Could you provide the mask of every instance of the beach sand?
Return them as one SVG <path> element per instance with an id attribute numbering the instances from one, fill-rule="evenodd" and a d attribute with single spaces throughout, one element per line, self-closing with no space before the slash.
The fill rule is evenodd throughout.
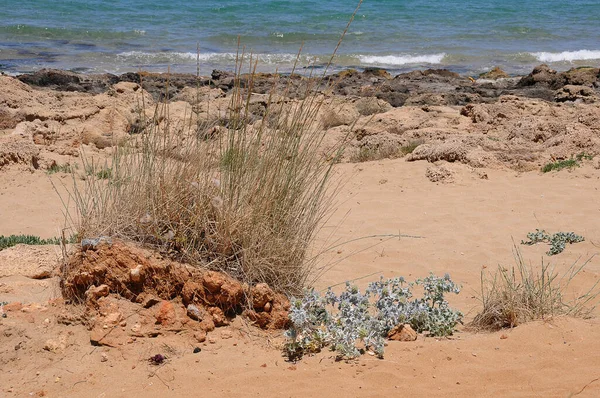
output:
<path id="1" fill-rule="evenodd" d="M 600 101 L 551 102 L 509 94 L 492 101 L 479 101 L 470 115 L 465 104 L 433 103 L 386 107 L 365 125 L 366 136 L 379 136 L 380 142 L 389 142 L 390 127 L 397 126 L 396 146 L 420 137 L 432 144 L 405 157 L 357 163 L 345 161 L 335 167 L 336 175 L 342 182 L 333 215 L 316 238 L 315 248 L 342 244 L 321 261 L 325 271 L 314 287 L 321 289 L 355 279 L 360 288 L 377 278 L 403 276 L 410 279 L 448 272 L 462 287 L 461 293 L 448 300 L 463 312 L 468 323 L 482 306 L 478 299 L 481 273 L 514 265 L 514 244 L 528 263 L 539 266 L 544 258 L 563 272 L 575 261 L 584 262 L 600 250 L 599 200 L 600 168 L 597 160 L 582 160 L 580 167 L 542 174 L 539 167 L 560 153 L 598 153 Z M 127 338 L 114 347 L 90 345 L 90 333 L 82 323 L 63 324 L 65 311 L 75 314 L 82 309 L 67 307 L 59 300 L 58 276 L 31 280 L 13 269 L 0 276 L 0 301 L 34 303 L 21 308 L 14 305 L 0 321 L 0 391 L 2 396 L 34 396 L 67 397 L 83 396 L 124 397 L 209 395 L 222 396 L 456 396 L 496 397 L 500 396 L 589 397 L 600 396 L 600 311 L 595 309 L 592 320 L 561 317 L 527 323 L 513 329 L 477 333 L 462 326 L 448 339 L 418 337 L 414 342 L 389 342 L 383 360 L 367 355 L 350 362 L 337 362 L 329 350 L 293 363 L 286 362 L 280 351 L 282 332 L 265 333 L 238 317 L 229 326 L 218 328 L 201 344 L 187 331 L 165 332 L 154 338 Z M 64 208 L 56 189 L 64 195 L 72 177 L 64 173 L 47 174 L 43 167 L 77 160 L 72 149 L 80 147 L 91 125 L 101 131 L 107 119 L 120 120 L 102 113 L 112 105 L 121 112 L 135 94 L 131 85 L 119 82 L 113 96 L 27 87 L 2 76 L 7 90 L 0 97 L 0 104 L 18 103 L 18 108 L 8 106 L 3 141 L 24 139 L 33 144 L 38 169 L 28 162 L 30 155 L 8 157 L 0 169 L 0 234 L 33 234 L 45 238 L 60 235 Z M 547 245 L 523 246 L 518 243 L 537 228 L 552 231 L 572 231 L 585 237 L 585 242 L 569 245 L 563 253 L 546 258 Z M 569 288 L 574 296 L 600 279 L 600 258 L 594 257 Z M 100 159 L 110 153 L 92 137 L 82 148 Z M 39 138 L 55 123 L 63 128 L 49 142 Z M 160 352 L 169 359 L 160 366 L 149 365 L 147 358 Z M 343 134 L 347 124 L 331 127 L 331 138 Z M 54 246 L 44 256 L 58 258 L 60 249 Z M 352 96 L 337 96 L 345 104 L 355 104 Z M 443 94 L 419 92 L 420 99 Z M 361 139 L 354 139 L 353 148 L 359 151 Z M 32 263 L 41 259 L 24 251 Z M 537 138 L 530 132 L 543 132 L 547 137 Z M 6 259 L 0 270 L 11 269 Z M 27 95 L 17 95 L 18 90 L 30 90 Z"/>

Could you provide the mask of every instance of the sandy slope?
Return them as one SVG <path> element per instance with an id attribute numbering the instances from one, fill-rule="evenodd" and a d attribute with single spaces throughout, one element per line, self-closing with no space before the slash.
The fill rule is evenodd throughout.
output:
<path id="1" fill-rule="evenodd" d="M 60 325 L 56 322 L 61 306 L 49 306 L 28 312 L 12 312 L 0 322 L 1 396 L 99 396 L 103 397 L 190 396 L 209 394 L 217 396 L 401 396 L 522 396 L 559 397 L 600 395 L 600 324 L 597 319 L 586 321 L 565 318 L 527 324 L 505 332 L 475 334 L 463 330 L 450 340 L 422 339 L 410 343 L 390 342 L 384 361 L 367 356 L 353 363 L 336 362 L 328 351 L 294 364 L 286 363 L 275 346 L 282 341 L 280 336 L 267 337 L 239 321 L 227 328 L 233 337 L 219 329 L 212 333 L 214 343 L 197 344 L 186 333 L 136 341 L 120 348 L 92 347 L 85 327 Z M 316 285 L 320 288 L 374 273 L 415 278 L 431 272 L 448 272 L 465 287 L 460 295 L 450 300 L 471 318 L 479 306 L 475 297 L 482 267 L 512 264 L 512 237 L 517 242 L 534 229 L 573 231 L 587 237 L 585 242 L 569 246 L 565 252 L 550 259 L 561 270 L 580 257 L 584 260 L 600 250 L 599 200 L 600 172 L 588 165 L 577 170 L 542 175 L 536 172 L 518 174 L 512 171 L 486 170 L 487 180 L 464 165 L 448 165 L 455 174 L 453 183 L 431 183 L 425 176 L 426 162 L 407 162 L 402 159 L 358 164 L 339 165 L 339 176 L 347 180 L 340 192 L 338 209 L 318 240 L 322 243 L 333 229 L 334 238 L 329 244 L 372 235 L 398 233 L 423 236 L 423 238 L 364 239 L 342 245 L 328 256 L 329 268 Z M 43 236 L 55 236 L 61 220 L 61 204 L 43 172 L 27 174 L 2 173 L 0 204 L 3 233 L 31 233 Z M 576 283 L 575 290 L 595 282 L 600 276 L 600 259 L 594 258 Z M 521 247 L 525 258 L 537 265 L 547 247 Z M 62 333 L 66 347 L 53 353 L 42 349 L 48 337 L 59 341 Z M 146 358 L 160 352 L 170 357 L 166 364 L 158 368 L 148 364 Z M 10 280 L 1 279 L 0 286 L 11 287 Z M 191 353 L 194 345 L 203 348 L 199 354 Z M 357 282 L 363 285 L 378 275 Z"/>

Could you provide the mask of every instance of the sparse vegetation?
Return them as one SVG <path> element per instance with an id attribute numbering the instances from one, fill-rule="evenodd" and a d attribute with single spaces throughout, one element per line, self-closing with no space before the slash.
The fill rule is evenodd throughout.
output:
<path id="1" fill-rule="evenodd" d="M 546 254 L 550 256 L 562 253 L 564 250 L 567 244 L 578 243 L 584 241 L 584 237 L 571 232 L 560 232 L 550 235 L 544 230 L 535 229 L 537 231 L 527 234 L 527 240 L 522 240 L 520 244 L 527 245 L 533 245 L 539 243 L 547 243 L 551 246 L 549 250 Z"/>
<path id="2" fill-rule="evenodd" d="M 572 300 L 567 300 L 568 289 L 572 281 L 585 267 L 591 259 L 580 265 L 575 261 L 560 277 L 554 266 L 542 263 L 538 271 L 531 265 L 526 264 L 516 245 L 514 250 L 516 265 L 509 269 L 499 266 L 490 279 L 482 272 L 480 297 L 483 307 L 481 312 L 477 314 L 471 324 L 475 329 L 496 330 L 503 328 L 514 327 L 529 321 L 548 318 L 553 316 L 566 315 L 578 317 L 587 317 L 595 307 L 594 303 L 600 292 L 598 288 L 598 281 L 583 294 L 578 294 Z"/>
<path id="3" fill-rule="evenodd" d="M 564 160 L 559 160 L 555 162 L 551 162 L 542 167 L 541 172 L 546 173 L 552 171 L 558 171 L 564 169 L 571 169 L 576 167 L 580 167 L 580 163 L 584 160 L 591 160 L 595 157 L 593 155 L 585 152 L 581 152 L 574 157 Z"/>
<path id="4" fill-rule="evenodd" d="M 94 162 L 88 162 L 84 160 L 85 164 L 86 176 L 93 176 L 99 179 L 110 179 L 112 176 L 112 168 L 105 165 L 102 167 L 97 166 Z"/>
<path id="5" fill-rule="evenodd" d="M 64 173 L 70 173 L 72 172 L 74 168 L 71 164 L 67 163 L 61 165 L 54 163 L 51 167 L 47 169 L 47 174 Z"/>
<path id="6" fill-rule="evenodd" d="M 411 153 L 419 146 L 425 142 L 422 140 L 412 140 L 414 141 L 410 141 L 407 145 L 400 147 L 400 151 L 403 155 L 407 155 Z"/>
<path id="7" fill-rule="evenodd" d="M 399 156 L 398 148 L 390 145 L 380 146 L 382 147 L 373 148 L 365 146 L 357 149 L 351 156 L 350 161 L 356 163 L 379 160 L 384 159 L 395 158 Z"/>
<path id="8" fill-rule="evenodd" d="M 356 163 L 386 159 L 391 159 L 401 157 L 411 153 L 420 145 L 425 142 L 422 140 L 415 140 L 409 142 L 407 145 L 399 147 L 391 143 L 375 146 L 377 147 L 369 146 L 361 146 L 351 155 L 350 161 Z"/>
<path id="9" fill-rule="evenodd" d="M 169 121 L 169 104 L 160 104 L 153 113 L 150 121 L 142 120 L 141 124 L 147 127 L 144 133 L 130 138 L 130 142 L 115 148 L 113 159 L 102 169 L 88 161 L 85 172 L 98 178 L 87 178 L 82 186 L 74 184 L 73 192 L 78 214 L 72 218 L 80 237 L 112 236 L 129 239 L 153 246 L 175 258 L 186 260 L 196 265 L 226 272 L 237 279 L 251 283 L 265 282 L 278 291 L 298 294 L 306 286 L 316 257 L 308 255 L 309 246 L 315 233 L 329 210 L 335 186 L 331 184 L 331 170 L 340 148 L 324 153 L 322 143 L 325 133 L 320 127 L 317 119 L 323 98 L 317 94 L 318 81 L 310 80 L 302 100 L 291 103 L 273 100 L 274 91 L 285 93 L 288 88 L 274 86 L 266 104 L 262 123 L 255 124 L 249 113 L 254 74 L 241 75 L 241 65 L 248 62 L 241 57 L 226 117 L 227 124 L 215 139 L 204 139 L 209 133 L 197 130 L 214 127 L 196 120 L 185 121 L 186 128 L 175 128 Z"/>
<path id="10" fill-rule="evenodd" d="M 459 293 L 460 287 L 453 282 L 447 274 L 442 278 L 431 275 L 411 283 L 406 282 L 404 278 L 384 279 L 371 283 L 363 295 L 356 286 L 347 283 L 344 291 L 338 297 L 330 288 L 323 297 L 313 290 L 305 293 L 302 299 L 291 298 L 290 319 L 293 325 L 286 333 L 288 341 L 284 347 L 284 354 L 291 360 L 296 360 L 305 354 L 317 352 L 327 346 L 337 353 L 338 359 L 350 359 L 358 357 L 366 351 L 371 351 L 379 357 L 383 357 L 385 339 L 389 331 L 397 325 L 410 324 L 416 332 L 427 332 L 433 336 L 450 336 L 462 318 L 461 312 L 451 308 L 445 298 L 445 293 Z M 422 297 L 413 299 L 412 289 L 415 285 L 422 286 L 424 293 Z"/>
<path id="11" fill-rule="evenodd" d="M 38 236 L 28 235 L 12 235 L 8 236 L 0 235 L 0 250 L 4 249 L 9 248 L 18 244 L 35 245 L 57 245 L 62 243 L 61 238 L 56 237 L 47 239 L 43 239 Z M 70 237 L 66 243 L 74 243 L 77 239 L 74 237 Z"/>
<path id="12" fill-rule="evenodd" d="M 575 156 L 577 161 L 581 162 L 583 160 L 593 160 L 594 156 L 592 154 L 588 154 L 588 153 L 583 152 Z"/>
<path id="13" fill-rule="evenodd" d="M 561 160 L 554 162 L 549 163 L 544 166 L 543 165 L 542 172 L 545 173 L 552 171 L 558 171 L 566 168 L 570 169 L 575 167 L 579 167 L 579 164 L 577 160 L 573 159 L 570 159 L 566 160 Z"/>

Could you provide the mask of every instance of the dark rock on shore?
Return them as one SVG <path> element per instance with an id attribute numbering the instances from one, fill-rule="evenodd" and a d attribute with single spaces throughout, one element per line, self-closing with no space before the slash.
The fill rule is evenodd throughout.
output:
<path id="1" fill-rule="evenodd" d="M 43 69 L 31 74 L 26 74 L 18 76 L 19 80 L 27 84 L 34 86 L 45 87 L 56 90 L 63 91 L 67 91 L 88 92 L 94 94 L 98 94 L 106 91 L 111 86 L 120 81 L 118 76 L 110 74 L 101 74 L 89 75 L 79 74 L 67 71 L 50 69 Z"/>
<path id="2" fill-rule="evenodd" d="M 393 78 L 385 69 L 368 68 L 361 72 L 351 69 L 331 75 L 321 81 L 317 78 L 309 78 L 295 74 L 289 75 L 262 73 L 241 76 L 239 83 L 242 88 L 249 88 L 257 94 L 265 94 L 274 90 L 292 98 L 304 98 L 311 84 L 320 84 L 316 88 L 324 92 L 342 96 L 373 97 L 386 101 L 393 107 L 435 105 L 453 105 L 461 106 L 472 103 L 493 103 L 502 95 L 514 95 L 551 101 L 571 101 L 583 98 L 588 102 L 595 101 L 600 93 L 600 68 L 577 68 L 561 73 L 553 70 L 546 65 L 539 65 L 528 75 L 521 78 L 508 78 L 506 73 L 497 68 L 481 76 L 486 80 L 480 82 L 445 69 L 430 69 L 399 74 Z M 209 87 L 218 88 L 227 93 L 233 89 L 236 76 L 231 72 L 214 70 L 210 77 L 198 77 L 192 74 L 163 74 L 143 72 L 132 72 L 117 76 L 108 74 L 84 75 L 60 70 L 44 69 L 34 73 L 18 76 L 19 80 L 33 86 L 47 87 L 56 90 L 101 93 L 117 82 L 134 82 L 140 84 L 157 100 L 173 99 L 186 87 Z M 563 89 L 565 86 L 584 86 L 590 90 Z"/>
<path id="3" fill-rule="evenodd" d="M 510 76 L 504 71 L 500 68 L 496 66 L 491 70 L 487 72 L 480 74 L 479 78 L 485 79 L 498 80 L 496 79 L 510 78 Z"/>

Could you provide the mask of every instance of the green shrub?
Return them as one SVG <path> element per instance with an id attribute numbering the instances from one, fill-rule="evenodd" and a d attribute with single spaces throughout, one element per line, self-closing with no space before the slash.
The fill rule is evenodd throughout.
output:
<path id="1" fill-rule="evenodd" d="M 313 290 L 306 292 L 303 298 L 292 298 L 289 316 L 292 326 L 286 333 L 288 340 L 284 347 L 284 353 L 290 361 L 298 359 L 307 353 L 319 352 L 324 346 L 330 346 L 340 359 L 350 359 L 358 357 L 367 350 L 371 351 L 379 357 L 383 357 L 384 351 L 385 339 L 389 331 L 398 325 L 409 324 L 418 332 L 427 332 L 433 336 L 450 336 L 462 318 L 461 312 L 451 308 L 445 298 L 445 293 L 459 293 L 460 289 L 447 275 L 442 278 L 431 275 L 408 284 L 403 278 L 384 279 L 371 283 L 363 295 L 357 287 L 347 283 L 344 291 L 338 297 L 329 289 L 323 297 Z M 412 288 L 416 285 L 422 286 L 424 293 L 422 297 L 413 299 Z"/>
<path id="2" fill-rule="evenodd" d="M 47 169 L 47 173 L 50 174 L 54 174 L 59 172 L 64 173 L 70 173 L 73 171 L 73 167 L 68 163 L 60 165 L 54 163 L 51 167 Z"/>
<path id="3" fill-rule="evenodd" d="M 400 147 L 400 151 L 403 155 L 407 155 L 411 153 L 419 146 L 425 142 L 422 140 L 412 140 L 414 141 L 410 141 L 407 145 Z"/>
<path id="4" fill-rule="evenodd" d="M 549 243 L 551 247 L 549 251 L 546 254 L 550 256 L 562 253 L 566 246 L 566 244 L 578 243 L 585 240 L 583 237 L 572 232 L 560 232 L 550 235 L 544 230 L 536 229 L 536 232 L 528 233 L 527 235 L 528 241 L 522 240 L 520 244 L 527 245 L 533 245 L 539 243 Z"/>
<path id="5" fill-rule="evenodd" d="M 542 172 L 545 173 L 556 170 L 557 171 L 567 168 L 571 169 L 569 168 L 579 167 L 579 164 L 577 160 L 573 159 L 570 159 L 566 160 L 562 160 L 546 164 L 542 169 Z"/>
<path id="6" fill-rule="evenodd" d="M 4 249 L 9 248 L 18 244 L 35 245 L 56 245 L 61 244 L 61 238 L 56 237 L 47 239 L 42 239 L 38 236 L 28 235 L 12 235 L 8 236 L 0 235 L 0 250 Z M 74 243 L 76 240 L 75 236 L 68 239 L 67 243 Z"/>

